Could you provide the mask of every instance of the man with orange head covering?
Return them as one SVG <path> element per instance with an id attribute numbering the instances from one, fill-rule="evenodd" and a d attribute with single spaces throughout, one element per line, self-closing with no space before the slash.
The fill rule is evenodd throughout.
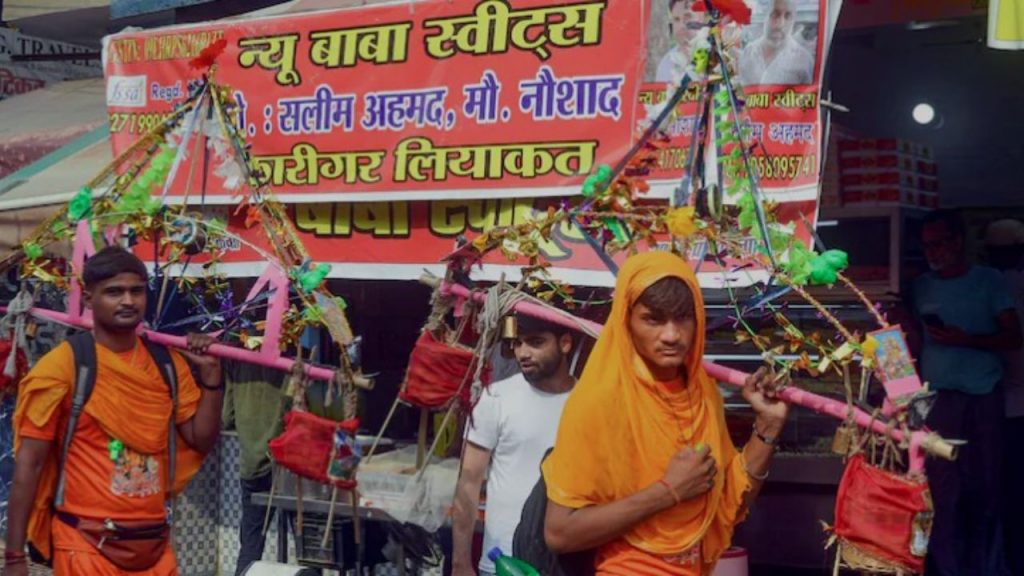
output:
<path id="1" fill-rule="evenodd" d="M 564 410 L 555 447 L 542 467 L 548 495 L 544 537 L 551 551 L 562 554 L 596 548 L 595 568 L 598 575 L 709 575 L 768 474 L 769 464 L 787 415 L 787 405 L 775 399 L 774 381 L 763 369 L 749 378 L 742 393 L 757 415 L 750 441 L 738 452 L 727 432 L 722 398 L 715 382 L 703 371 L 705 317 L 700 289 L 695 274 L 682 259 L 666 252 L 649 252 L 629 258 L 619 273 L 611 315 Z"/>
<path id="2" fill-rule="evenodd" d="M 88 260 L 82 273 L 84 303 L 93 312 L 92 344 L 95 348 L 95 386 L 80 413 L 63 463 L 59 462 L 78 377 L 84 367 L 76 365 L 72 346 L 65 341 L 41 359 L 21 384 L 14 421 L 16 437 L 16 467 L 10 495 L 3 575 L 27 575 L 26 540 L 53 564 L 54 576 L 171 576 L 179 573 L 170 541 L 169 499 L 186 485 L 219 437 L 223 390 L 219 359 L 205 353 L 209 345 L 189 334 L 190 351 L 170 353 L 177 382 L 177 397 L 174 403 L 157 362 L 136 333 L 146 308 L 148 271 L 136 255 L 117 247 L 106 247 Z M 191 361 L 201 377 L 198 386 L 184 357 Z M 61 466 L 63 470 L 63 499 L 57 497 Z"/>

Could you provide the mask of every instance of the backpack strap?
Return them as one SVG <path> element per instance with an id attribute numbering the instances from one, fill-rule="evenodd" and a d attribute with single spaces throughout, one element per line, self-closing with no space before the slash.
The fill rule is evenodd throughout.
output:
<path id="1" fill-rule="evenodd" d="M 72 349 L 76 371 L 71 409 L 61 447 L 60 457 L 58 465 L 58 477 L 53 504 L 54 508 L 61 506 L 64 502 L 65 493 L 65 463 L 67 459 L 72 439 L 76 430 L 80 415 L 95 386 L 97 369 L 97 359 L 95 347 L 95 341 L 91 332 L 86 331 L 71 336 L 68 341 Z"/>
<path id="2" fill-rule="evenodd" d="M 58 468 L 58 476 L 53 504 L 54 509 L 64 504 L 65 496 L 65 465 L 80 416 L 96 384 L 97 368 L 96 342 L 91 332 L 87 331 L 72 335 L 68 340 L 72 349 L 76 371 L 71 409 L 62 443 Z M 172 404 L 172 410 L 168 428 L 168 495 L 173 490 L 176 464 L 176 420 L 178 404 L 178 382 L 176 369 L 169 351 L 166 347 L 143 339 L 143 343 L 154 360 L 168 389 Z"/>
<path id="3" fill-rule="evenodd" d="M 156 364 L 164 381 L 167 386 L 172 403 L 172 409 L 168 427 L 168 457 L 167 494 L 171 495 L 173 491 L 176 468 L 176 447 L 177 431 L 176 426 L 178 406 L 178 380 L 176 368 L 169 350 L 166 346 L 160 345 L 143 338 L 144 345 Z"/>

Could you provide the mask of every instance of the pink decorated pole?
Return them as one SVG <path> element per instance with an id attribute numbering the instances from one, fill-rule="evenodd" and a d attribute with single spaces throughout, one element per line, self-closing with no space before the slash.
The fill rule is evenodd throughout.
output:
<path id="1" fill-rule="evenodd" d="M 232 346 L 219 344 L 214 344 L 209 348 L 209 353 L 219 357 L 290 372 L 296 361 L 279 355 L 271 355 Z M 81 317 L 75 318 L 70 314 L 39 308 L 33 308 L 29 313 L 38 318 L 82 329 L 88 330 L 92 328 L 92 320 Z M 149 340 L 166 346 L 183 349 L 187 348 L 185 337 L 166 334 L 149 330 L 142 330 L 141 333 Z M 331 380 L 335 374 L 334 369 L 304 364 L 304 371 L 311 378 L 318 380 Z M 0 312 L 6 313 L 6 307 L 0 307 Z"/>
<path id="2" fill-rule="evenodd" d="M 788 387 L 780 392 L 780 398 L 787 403 L 800 406 L 816 412 L 829 415 L 841 420 L 846 420 L 850 414 L 846 403 L 819 395 L 794 387 Z M 948 459 L 955 459 L 955 448 L 934 433 L 923 431 L 915 431 L 910 433 L 910 468 L 912 472 L 923 472 L 925 452 Z M 523 301 L 515 305 L 516 311 L 550 322 L 595 335 L 599 334 L 603 326 L 595 322 L 583 319 L 568 317 L 531 302 Z M 734 387 L 742 388 L 749 374 L 705 360 L 703 364 L 708 374 L 717 380 Z M 869 428 L 878 433 L 889 435 L 899 443 L 906 438 L 901 430 L 888 427 L 886 423 L 872 418 L 869 414 L 857 408 L 853 408 L 853 421 L 862 428 Z M 471 298 L 479 302 L 484 302 L 485 293 L 471 291 L 463 286 L 444 282 L 441 286 L 442 293 L 459 298 Z"/>
<path id="3" fill-rule="evenodd" d="M 290 371 L 296 361 L 279 355 L 271 356 L 258 352 L 232 346 L 220 344 L 214 344 L 209 349 L 210 354 L 223 358 L 267 367 L 284 371 Z M 185 337 L 166 334 L 153 331 L 143 331 L 144 336 L 149 340 L 156 343 L 171 347 L 183 349 L 187 348 Z M 311 378 L 319 380 L 331 380 L 335 374 L 335 370 L 306 364 L 304 368 L 307 375 Z"/>

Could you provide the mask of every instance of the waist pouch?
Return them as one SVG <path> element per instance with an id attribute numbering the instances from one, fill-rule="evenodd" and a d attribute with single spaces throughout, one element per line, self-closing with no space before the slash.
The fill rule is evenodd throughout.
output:
<path id="1" fill-rule="evenodd" d="M 131 572 L 145 571 L 156 565 L 162 557 L 170 540 L 170 526 L 167 522 L 139 521 L 120 521 L 87 519 L 59 511 L 56 516 L 61 521 L 74 529 L 105 558 L 120 569 Z"/>

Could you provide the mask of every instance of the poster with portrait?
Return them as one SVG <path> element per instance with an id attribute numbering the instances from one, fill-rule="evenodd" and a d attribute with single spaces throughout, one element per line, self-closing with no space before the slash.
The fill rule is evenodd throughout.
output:
<path id="1" fill-rule="evenodd" d="M 822 133 L 820 107 L 820 85 L 828 44 L 838 16 L 839 1 L 830 0 L 746 0 L 752 12 L 750 25 L 727 24 L 722 35 L 723 48 L 735 74 L 732 80 L 741 98 L 745 123 L 756 143 L 751 161 L 767 198 L 778 202 L 817 201 L 820 178 Z M 705 43 L 707 38 L 706 11 L 694 8 L 704 0 L 655 0 L 650 13 L 648 56 L 640 99 L 650 117 L 687 76 L 695 77 L 692 61 L 695 48 Z M 683 174 L 698 115 L 697 87 L 691 84 L 691 89 L 670 118 L 666 127 L 673 144 L 664 152 L 654 177 L 656 195 L 669 195 L 678 184 Z"/>
<path id="2" fill-rule="evenodd" d="M 817 79 L 822 2 L 818 0 L 755 0 L 747 4 L 752 5 L 751 24 L 741 27 L 730 23 L 726 28 L 724 40 L 730 47 L 730 55 L 738 59 L 739 76 L 738 83 L 742 85 L 813 85 Z M 655 5 L 652 10 L 650 30 L 651 38 L 646 81 L 678 84 L 692 58 L 694 44 L 700 37 L 700 25 L 706 20 L 706 13 L 692 9 L 694 4 L 703 0 L 666 0 Z"/>

